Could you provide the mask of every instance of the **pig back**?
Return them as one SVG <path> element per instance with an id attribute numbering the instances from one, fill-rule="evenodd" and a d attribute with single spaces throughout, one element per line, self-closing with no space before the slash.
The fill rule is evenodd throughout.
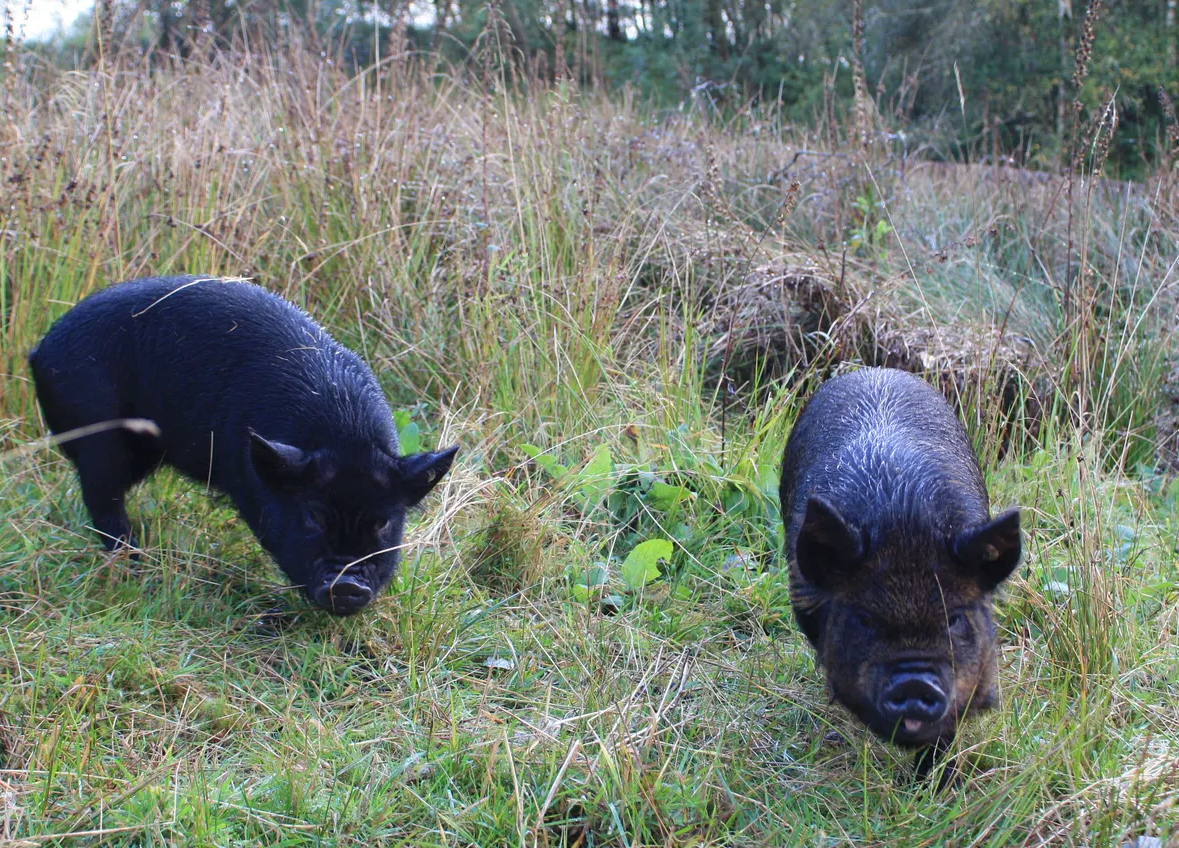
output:
<path id="1" fill-rule="evenodd" d="M 54 325 L 33 354 L 38 368 L 66 369 L 116 395 L 120 416 L 149 418 L 159 425 L 167 462 L 197 479 L 242 479 L 250 428 L 269 439 L 315 450 L 329 443 L 344 451 L 350 446 L 397 455 L 396 433 L 385 398 L 370 370 L 357 356 L 336 342 L 305 313 L 262 288 L 246 282 L 191 276 L 141 279 L 114 285 L 86 298 Z"/>
<path id="2" fill-rule="evenodd" d="M 826 381 L 807 403 L 793 428 L 784 454 L 780 490 L 782 512 L 791 549 L 811 495 L 823 495 L 860 526 L 879 533 L 890 530 L 946 537 L 966 526 L 988 519 L 989 505 L 984 482 L 962 424 L 945 399 L 926 382 L 905 372 L 892 369 L 867 368 Z"/>

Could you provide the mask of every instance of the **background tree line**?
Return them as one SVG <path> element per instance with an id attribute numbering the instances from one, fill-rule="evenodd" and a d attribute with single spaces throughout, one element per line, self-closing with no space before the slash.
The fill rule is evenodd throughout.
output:
<path id="1" fill-rule="evenodd" d="M 606 89 L 628 86 L 658 106 L 673 106 L 691 97 L 730 114 L 751 103 L 775 103 L 791 120 L 812 124 L 854 97 L 853 65 L 861 58 L 866 89 L 885 125 L 904 132 L 905 145 L 934 158 L 1007 159 L 1030 167 L 1059 168 L 1071 128 L 1071 104 L 1078 96 L 1088 114 L 1100 114 L 1113 99 L 1118 123 L 1106 169 L 1116 176 L 1133 176 L 1158 163 L 1169 151 L 1167 110 L 1159 91 L 1178 91 L 1176 0 L 1105 0 L 1096 11 L 1088 73 L 1078 91 L 1073 88 L 1074 63 L 1088 7 L 1082 0 L 926 0 L 766 0 L 452 0 L 99 0 L 94 17 L 81 21 L 57 52 L 61 62 L 84 62 L 94 55 L 95 35 L 104 25 L 116 41 L 134 43 L 154 56 L 182 55 L 203 37 L 227 46 L 241 39 L 273 43 L 298 31 L 361 66 L 406 47 L 452 65 L 466 63 L 481 40 L 494 38 L 522 73 L 551 79 L 560 74 Z M 857 15 L 863 31 L 857 58 L 852 33 Z"/>

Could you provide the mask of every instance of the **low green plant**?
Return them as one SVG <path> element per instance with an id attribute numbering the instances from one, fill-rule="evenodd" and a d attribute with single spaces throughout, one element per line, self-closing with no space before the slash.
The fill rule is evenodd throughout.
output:
<path id="1" fill-rule="evenodd" d="M 887 239 L 893 231 L 893 227 L 882 212 L 882 204 L 876 197 L 874 189 L 869 185 L 865 189 L 863 194 L 857 196 L 852 203 L 853 221 L 848 242 L 852 248 L 873 257 L 879 258 L 886 247 Z"/>

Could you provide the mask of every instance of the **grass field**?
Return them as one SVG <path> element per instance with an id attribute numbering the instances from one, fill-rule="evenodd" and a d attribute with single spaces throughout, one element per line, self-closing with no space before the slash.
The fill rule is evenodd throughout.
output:
<path id="1" fill-rule="evenodd" d="M 1174 457 L 1178 212 L 1170 170 L 1139 186 L 1101 183 L 1099 135 L 1071 180 L 903 159 L 894 141 L 861 145 L 841 122 L 785 126 L 770 105 L 719 112 L 703 101 L 660 114 L 628 99 L 509 79 L 490 49 L 467 68 L 434 75 L 398 57 L 358 76 L 298 46 L 154 68 L 127 54 L 71 74 L 19 58 L 28 73 L 5 75 L 0 128 L 0 524 L 0 840 L 13 845 L 750 846 L 1123 845 L 1179 845 L 1179 484 L 1165 466 Z M 413 524 L 402 574 L 366 613 L 344 621 L 315 610 L 290 589 L 233 512 L 169 473 L 156 476 L 132 498 L 146 553 L 141 563 L 102 556 L 65 459 L 30 444 L 43 433 L 23 357 L 56 316 L 94 288 L 135 275 L 170 271 L 250 276 L 299 303 L 372 364 L 398 413 L 405 449 L 461 443 L 460 459 Z M 1024 507 L 1026 563 L 1000 600 L 1002 704 L 958 739 L 966 779 L 943 794 L 909 780 L 909 757 L 873 739 L 827 699 L 810 651 L 790 619 L 776 493 L 778 460 L 793 418 L 820 376 L 867 360 L 922 369 L 959 404 L 985 467 L 995 505 Z"/>

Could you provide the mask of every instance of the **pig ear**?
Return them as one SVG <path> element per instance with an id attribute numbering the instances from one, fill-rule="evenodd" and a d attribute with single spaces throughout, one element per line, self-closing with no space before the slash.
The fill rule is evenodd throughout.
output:
<path id="1" fill-rule="evenodd" d="M 400 475 L 399 483 L 406 505 L 411 507 L 420 502 L 449 470 L 458 449 L 457 445 L 438 452 L 425 452 L 399 458 L 398 463 Z"/>
<path id="2" fill-rule="evenodd" d="M 952 540 L 952 551 L 956 559 L 966 568 L 977 575 L 982 586 L 987 591 L 991 591 L 1011 575 L 1020 559 L 1021 551 L 1020 512 L 1017 508 L 1005 512 L 993 520 L 961 532 Z"/>
<path id="3" fill-rule="evenodd" d="M 820 496 L 811 496 L 807 502 L 806 511 L 796 544 L 796 559 L 803 576 L 810 582 L 824 591 L 831 591 L 849 579 L 861 565 L 864 555 L 863 539 L 857 528 L 847 522 L 834 505 Z"/>
<path id="4" fill-rule="evenodd" d="M 262 482 L 269 488 L 280 489 L 296 483 L 307 471 L 311 460 L 310 456 L 300 449 L 290 445 L 265 439 L 251 429 L 250 434 L 250 461 Z"/>

